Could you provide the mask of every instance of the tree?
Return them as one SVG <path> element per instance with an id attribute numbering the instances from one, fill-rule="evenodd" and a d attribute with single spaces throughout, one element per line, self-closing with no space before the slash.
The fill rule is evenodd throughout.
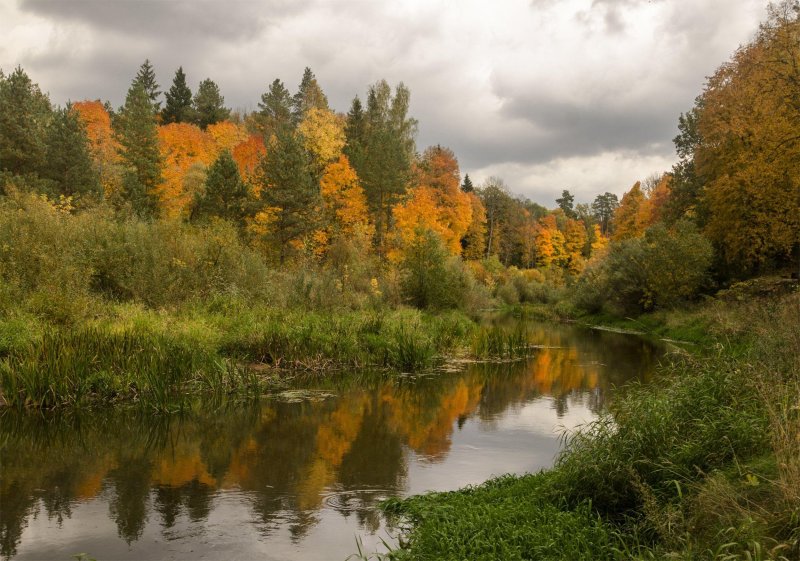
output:
<path id="1" fill-rule="evenodd" d="M 485 258 L 498 253 L 499 241 L 501 234 L 503 217 L 505 216 L 507 209 L 511 204 L 511 198 L 502 179 L 495 177 L 491 177 L 487 181 L 484 187 L 479 190 L 479 196 L 485 209 L 487 234 L 486 235 L 486 253 Z"/>
<path id="2" fill-rule="evenodd" d="M 411 177 L 411 166 L 415 151 L 416 120 L 408 117 L 410 91 L 401 83 L 396 87 L 394 97 L 387 82 L 382 80 L 369 88 L 366 111 L 363 115 L 363 123 L 348 123 L 348 155 L 364 187 L 376 230 L 376 246 L 382 255 L 385 249 L 384 241 L 391 227 L 392 208 L 405 192 Z M 355 102 L 351 112 L 361 105 Z M 359 125 L 359 130 L 354 129 L 354 125 Z"/>
<path id="3" fill-rule="evenodd" d="M 165 93 L 166 103 L 161 115 L 164 124 L 185 122 L 191 120 L 192 100 L 192 93 L 186 82 L 186 77 L 181 66 L 176 71 L 171 88 Z"/>
<path id="4" fill-rule="evenodd" d="M 437 145 L 425 150 L 416 168 L 416 181 L 418 186 L 411 191 L 410 197 L 394 207 L 393 212 L 397 232 L 406 244 L 419 230 L 429 230 L 437 233 L 452 254 L 459 255 L 462 249 L 461 242 L 469 227 L 472 220 L 472 204 L 469 196 L 459 189 L 459 180 L 460 176 L 457 159 L 451 150 Z"/>
<path id="5" fill-rule="evenodd" d="M 465 174 L 463 182 L 461 186 L 461 190 L 466 193 L 471 193 L 474 191 L 474 187 L 472 182 L 468 174 Z"/>
<path id="6" fill-rule="evenodd" d="M 230 109 L 224 107 L 224 98 L 221 94 L 220 90 L 216 83 L 208 78 L 201 82 L 193 99 L 192 106 L 192 121 L 204 130 L 210 125 L 228 119 L 230 115 Z"/>
<path id="7" fill-rule="evenodd" d="M 697 175 L 704 183 L 702 197 L 708 216 L 702 223 L 705 233 L 715 245 L 728 271 L 740 274 L 788 264 L 793 250 L 800 251 L 800 122 L 800 45 L 796 39 L 800 30 L 800 10 L 795 9 L 795 2 L 784 2 L 770 7 L 768 20 L 762 25 L 754 41 L 738 50 L 730 61 L 719 68 L 709 80 L 698 107 L 697 130 L 701 141 L 693 150 L 693 164 Z"/>
<path id="8" fill-rule="evenodd" d="M 163 181 L 159 186 L 157 192 L 159 197 L 162 214 L 168 217 L 175 217 L 188 214 L 191 208 L 196 193 L 192 191 L 186 191 L 186 174 L 192 166 L 199 164 L 205 167 L 212 163 L 216 154 L 216 147 L 211 136 L 195 125 L 186 122 L 182 123 L 172 123 L 158 128 L 160 154 L 163 162 Z"/>
<path id="9" fill-rule="evenodd" d="M 85 127 L 89 143 L 89 147 L 94 166 L 97 171 L 105 197 L 111 199 L 120 194 L 123 172 L 118 144 L 112 128 L 111 117 L 106 107 L 99 100 L 77 102 L 72 105 L 72 109 L 78 114 Z"/>
<path id="10" fill-rule="evenodd" d="M 328 101 L 310 68 L 306 67 L 297 93 L 292 98 L 292 116 L 294 124 L 297 125 L 304 119 L 308 111 L 313 108 L 323 111 L 329 111 Z"/>
<path id="11" fill-rule="evenodd" d="M 640 237 L 644 232 L 650 221 L 649 208 L 649 204 L 641 188 L 641 183 L 637 181 L 634 185 L 628 192 L 624 194 L 621 203 L 615 212 L 613 221 L 614 227 L 614 231 L 613 240 L 619 240 Z"/>
<path id="12" fill-rule="evenodd" d="M 142 84 L 134 81 L 127 93 L 125 104 L 114 120 L 114 133 L 125 169 L 122 182 L 123 197 L 130 203 L 133 211 L 142 216 L 152 216 L 158 213 L 158 205 L 155 191 L 162 181 L 162 161 L 159 148 L 157 125 L 150 99 Z"/>
<path id="13" fill-rule="evenodd" d="M 567 268 L 572 274 L 577 274 L 582 271 L 584 264 L 583 252 L 587 242 L 587 234 L 585 226 L 580 220 L 568 219 L 565 226 L 564 233 L 564 248 Z"/>
<path id="14" fill-rule="evenodd" d="M 0 71 L 0 169 L 18 175 L 37 173 L 45 157 L 46 150 L 47 128 L 52 116 L 52 109 L 48 98 L 31 80 L 21 67 L 17 67 L 10 75 L 4 76 Z"/>
<path id="15" fill-rule="evenodd" d="M 162 92 L 158 89 L 159 85 L 156 80 L 155 72 L 149 60 L 148 58 L 140 67 L 134 80 L 134 84 L 140 84 L 144 90 L 148 98 L 154 113 L 160 112 L 160 102 L 158 98 Z"/>
<path id="16" fill-rule="evenodd" d="M 69 105 L 65 108 L 60 108 L 55 111 L 48 129 L 46 156 L 42 164 L 42 176 L 54 183 L 56 193 L 67 196 L 81 195 L 99 197 L 103 195 L 98 175 L 93 165 L 86 130 L 76 111 Z"/>
<path id="17" fill-rule="evenodd" d="M 258 105 L 259 109 L 256 120 L 259 128 L 264 137 L 266 143 L 268 143 L 271 137 L 278 134 L 281 129 L 292 127 L 293 120 L 292 115 L 292 99 L 290 93 L 279 79 L 275 79 L 269 87 L 268 91 L 261 96 L 261 101 Z"/>
<path id="18" fill-rule="evenodd" d="M 337 115 L 328 109 L 322 109 L 314 106 L 305 111 L 303 117 L 298 126 L 297 130 L 307 151 L 312 155 L 314 167 L 318 177 L 328 164 L 339 158 L 345 143 L 345 135 L 343 123 Z"/>
<path id="19" fill-rule="evenodd" d="M 300 242 L 302 237 L 315 229 L 320 197 L 319 187 L 314 181 L 311 169 L 309 156 L 294 133 L 285 126 L 278 129 L 270 149 L 262 161 L 257 172 L 256 182 L 259 186 L 263 208 L 270 217 L 266 237 L 277 245 L 279 262 L 283 265 L 293 243 Z"/>
<path id="20" fill-rule="evenodd" d="M 484 257 L 486 249 L 486 211 L 483 204 L 475 191 L 467 193 L 472 209 L 472 218 L 465 234 L 461 241 L 462 249 L 462 255 L 465 260 L 478 260 Z"/>
<path id="21" fill-rule="evenodd" d="M 345 155 L 341 155 L 338 160 L 327 165 L 324 173 L 320 182 L 324 220 L 328 239 L 342 236 L 348 238 L 356 236 L 369 237 L 375 232 L 370 222 L 366 199 L 358 178 Z"/>
<path id="22" fill-rule="evenodd" d="M 192 213 L 192 219 L 205 219 L 214 216 L 242 225 L 247 207 L 248 190 L 240 175 L 238 167 L 231 154 L 228 150 L 223 150 L 207 171 L 204 191 L 196 193 Z"/>
<path id="23" fill-rule="evenodd" d="M 616 195 L 612 193 L 607 192 L 602 195 L 597 195 L 591 206 L 595 219 L 600 225 L 602 233 L 607 236 L 611 233 L 612 223 L 615 211 L 620 204 Z"/>
<path id="24" fill-rule="evenodd" d="M 574 196 L 570 194 L 569 190 L 563 190 L 561 198 L 556 199 L 556 202 L 561 209 L 567 217 L 573 219 L 578 218 L 574 210 Z"/>
<path id="25" fill-rule="evenodd" d="M 559 266 L 565 265 L 567 261 L 567 255 L 565 251 L 565 238 L 561 231 L 559 231 L 556 222 L 556 216 L 553 214 L 549 214 L 538 221 L 536 229 L 535 246 L 536 244 L 536 261 L 537 265 L 542 267 Z"/>

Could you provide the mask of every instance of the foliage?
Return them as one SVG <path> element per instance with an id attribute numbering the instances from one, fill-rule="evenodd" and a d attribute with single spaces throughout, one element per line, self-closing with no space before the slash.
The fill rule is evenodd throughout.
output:
<path id="1" fill-rule="evenodd" d="M 139 69 L 133 81 L 133 85 L 138 85 L 142 87 L 149 100 L 153 113 L 158 113 L 160 110 L 160 102 L 158 98 L 162 92 L 158 90 L 159 86 L 156 80 L 155 72 L 149 60 L 150 59 L 146 59 Z"/>
<path id="2" fill-rule="evenodd" d="M 474 285 L 474 280 L 471 274 L 458 259 L 450 256 L 442 240 L 436 233 L 429 230 L 419 230 L 414 237 L 403 250 L 400 266 L 403 273 L 402 287 L 404 296 L 412 305 L 422 308 L 444 309 L 453 308 L 463 308 L 469 305 L 467 298 Z"/>
<path id="3" fill-rule="evenodd" d="M 612 242 L 604 259 L 591 263 L 580 279 L 578 286 L 578 304 L 589 311 L 598 311 L 606 301 L 624 314 L 639 313 L 661 307 L 671 307 L 694 297 L 707 281 L 712 257 L 712 249 L 709 243 L 691 222 L 681 220 L 671 230 L 660 224 L 648 229 L 643 237 Z"/>
<path id="4" fill-rule="evenodd" d="M 258 105 L 259 110 L 256 116 L 256 120 L 259 131 L 263 136 L 265 141 L 269 141 L 271 137 L 275 135 L 283 128 L 292 127 L 293 122 L 292 113 L 292 99 L 290 93 L 279 79 L 275 79 L 270 85 L 268 91 L 261 95 L 261 100 Z"/>
<path id="5" fill-rule="evenodd" d="M 271 216 L 264 236 L 272 241 L 277 249 L 279 262 L 283 264 L 289 254 L 293 244 L 302 243 L 302 237 L 315 229 L 316 211 L 320 197 L 319 187 L 315 184 L 310 166 L 310 159 L 298 138 L 292 130 L 284 128 L 278 130 L 268 154 L 262 161 L 257 172 L 256 181 L 259 186 L 263 211 L 268 212 Z"/>
<path id="6" fill-rule="evenodd" d="M 46 156 L 41 173 L 42 177 L 51 181 L 54 185 L 53 191 L 54 195 L 101 197 L 101 188 L 98 175 L 93 165 L 86 131 L 82 122 L 76 112 L 69 106 L 55 110 L 48 131 Z"/>

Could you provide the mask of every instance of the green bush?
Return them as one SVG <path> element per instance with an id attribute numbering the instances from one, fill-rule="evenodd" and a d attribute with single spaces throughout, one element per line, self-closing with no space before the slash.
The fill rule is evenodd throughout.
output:
<path id="1" fill-rule="evenodd" d="M 708 272 L 712 259 L 712 248 L 710 242 L 689 221 L 679 221 L 669 230 L 662 223 L 650 227 L 642 238 L 622 240 L 611 244 L 607 254 L 600 260 L 590 263 L 577 282 L 574 292 L 575 305 L 595 314 L 608 304 L 617 311 L 626 314 L 636 314 L 659 308 L 669 308 L 694 297 L 708 281 Z"/>
<path id="2" fill-rule="evenodd" d="M 440 237 L 433 232 L 425 230 L 418 232 L 415 240 L 406 247 L 401 264 L 402 278 L 402 294 L 409 303 L 419 308 L 444 309 L 470 309 L 480 298 L 481 292 L 472 275 L 459 258 L 450 256 Z"/>

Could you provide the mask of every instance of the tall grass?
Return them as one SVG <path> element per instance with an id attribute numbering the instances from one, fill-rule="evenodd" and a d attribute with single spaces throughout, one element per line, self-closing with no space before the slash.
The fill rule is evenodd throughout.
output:
<path id="1" fill-rule="evenodd" d="M 181 401 L 184 384 L 200 371 L 208 372 L 225 368 L 207 353 L 180 340 L 169 336 L 147 332 L 112 332 L 95 328 L 86 328 L 78 330 L 49 329 L 36 341 L 14 351 L 0 361 L 0 384 L 7 404 L 16 407 L 49 408 L 78 405 L 97 400 L 112 401 L 127 399 L 142 400 L 159 409 L 169 409 Z"/>
<path id="2" fill-rule="evenodd" d="M 532 351 L 524 323 L 518 323 L 510 329 L 506 327 L 493 325 L 479 328 L 473 337 L 471 343 L 471 349 L 473 356 L 488 359 L 511 359 L 522 358 L 530 355 Z"/>

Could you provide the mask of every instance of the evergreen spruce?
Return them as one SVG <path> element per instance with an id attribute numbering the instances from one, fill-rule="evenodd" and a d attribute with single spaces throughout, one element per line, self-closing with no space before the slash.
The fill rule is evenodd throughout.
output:
<path id="1" fill-rule="evenodd" d="M 102 192 L 98 174 L 93 165 L 85 128 L 77 113 L 68 105 L 66 108 L 60 108 L 55 111 L 47 135 L 47 155 L 43 162 L 42 177 L 53 182 L 54 194 L 69 196 L 84 195 L 100 197 Z"/>
<path id="2" fill-rule="evenodd" d="M 257 117 L 257 121 L 266 141 L 268 141 L 272 135 L 277 135 L 280 130 L 284 128 L 292 128 L 293 124 L 292 111 L 292 98 L 289 92 L 284 85 L 279 79 L 275 79 L 269 87 L 268 91 L 262 95 Z"/>
<path id="3" fill-rule="evenodd" d="M 313 180 L 310 157 L 292 130 L 283 126 L 277 130 L 274 144 L 259 166 L 257 180 L 261 188 L 261 200 L 265 207 L 277 209 L 277 215 L 270 234 L 273 242 L 279 249 L 279 260 L 282 265 L 288 255 L 291 241 L 301 238 L 315 229 L 317 208 L 320 202 L 320 192 L 318 183 Z"/>
<path id="4" fill-rule="evenodd" d="M 308 110 L 315 107 L 319 109 L 329 109 L 328 101 L 310 68 L 306 67 L 297 92 L 292 99 L 292 117 L 295 125 L 301 121 Z"/>
<path id="5" fill-rule="evenodd" d="M 474 186 L 468 174 L 465 174 L 465 176 L 463 182 L 461 186 L 461 190 L 466 193 L 469 193 L 474 192 Z"/>
<path id="6" fill-rule="evenodd" d="M 39 171 L 46 154 L 47 127 L 52 117 L 52 110 L 48 97 L 40 91 L 38 85 L 34 84 L 21 67 L 17 67 L 14 72 L 6 76 L 0 73 L 0 170 L 16 175 L 34 174 Z"/>
<path id="7" fill-rule="evenodd" d="M 162 160 L 160 155 L 156 120 L 149 97 L 142 84 L 135 79 L 127 94 L 125 103 L 114 121 L 115 136 L 120 146 L 120 153 L 126 168 L 123 178 L 123 196 L 131 205 L 134 212 L 144 217 L 154 216 L 158 209 L 155 189 L 162 181 Z"/>
<path id="8" fill-rule="evenodd" d="M 169 90 L 165 93 L 166 103 L 161 115 L 163 124 L 187 122 L 191 117 L 192 101 L 192 93 L 186 82 L 186 77 L 181 67 L 179 67 L 175 74 L 172 85 Z"/>
<path id="9" fill-rule="evenodd" d="M 224 106 L 224 99 L 217 84 L 208 78 L 201 82 L 195 95 L 193 100 L 192 113 L 192 121 L 204 130 L 210 125 L 230 118 L 230 110 Z"/>
<path id="10" fill-rule="evenodd" d="M 158 98 L 162 92 L 158 89 L 159 85 L 156 80 L 155 72 L 149 60 L 147 58 L 140 68 L 134 80 L 135 83 L 141 84 L 148 98 L 154 113 L 159 113 L 161 103 Z"/>
<path id="11" fill-rule="evenodd" d="M 206 179 L 204 191 L 196 195 L 192 218 L 201 220 L 214 216 L 239 224 L 243 224 L 248 196 L 248 189 L 241 177 L 238 167 L 231 154 L 228 150 L 224 150 L 209 168 Z"/>

